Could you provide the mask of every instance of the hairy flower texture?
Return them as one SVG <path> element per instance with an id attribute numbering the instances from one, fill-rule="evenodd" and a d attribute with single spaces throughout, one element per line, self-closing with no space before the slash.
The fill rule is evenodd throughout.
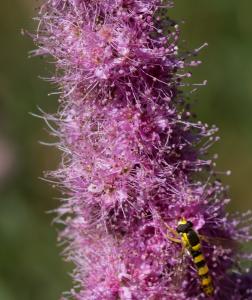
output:
<path id="1" fill-rule="evenodd" d="M 217 127 L 193 121 L 189 106 L 182 91 L 183 79 L 191 76 L 186 68 L 198 65 L 199 61 L 190 61 L 191 54 L 181 54 L 178 47 L 179 27 L 165 16 L 172 3 L 157 0 L 49 0 L 40 9 L 38 31 L 33 37 L 39 48 L 32 54 L 52 57 L 56 67 L 56 73 L 50 80 L 58 85 L 60 106 L 57 115 L 42 114 L 58 141 L 58 147 L 62 152 L 62 161 L 58 170 L 48 173 L 48 180 L 55 180 L 66 197 L 62 199 L 56 220 L 65 225 L 58 238 L 68 243 L 63 254 L 77 266 L 73 273 L 74 287 L 69 293 L 65 293 L 62 299 L 113 300 L 207 299 L 202 292 L 198 276 L 190 256 L 186 255 L 181 265 L 181 246 L 167 238 L 167 225 L 175 229 L 180 218 L 184 217 L 193 222 L 195 229 L 207 239 L 202 238 L 203 250 L 214 283 L 214 294 L 211 299 L 247 300 L 252 299 L 252 275 L 241 267 L 251 255 L 240 251 L 239 245 L 251 239 L 250 225 L 251 213 L 230 216 L 224 211 L 228 201 L 226 189 L 216 177 L 214 158 L 208 155 L 208 150 L 216 140 Z"/>

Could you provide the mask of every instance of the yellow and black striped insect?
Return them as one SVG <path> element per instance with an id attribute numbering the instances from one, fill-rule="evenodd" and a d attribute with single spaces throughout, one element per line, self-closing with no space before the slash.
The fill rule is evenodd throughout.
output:
<path id="1" fill-rule="evenodd" d="M 173 234 L 173 238 L 167 234 L 166 237 L 173 242 L 180 243 L 182 247 L 182 257 L 185 251 L 189 253 L 193 260 L 193 262 L 196 267 L 200 282 L 201 287 L 206 296 L 212 296 L 214 292 L 214 288 L 212 280 L 206 260 L 202 252 L 201 239 L 200 235 L 194 230 L 192 222 L 189 221 L 184 218 L 181 218 L 178 223 L 176 230 L 166 225 L 167 229 Z"/>

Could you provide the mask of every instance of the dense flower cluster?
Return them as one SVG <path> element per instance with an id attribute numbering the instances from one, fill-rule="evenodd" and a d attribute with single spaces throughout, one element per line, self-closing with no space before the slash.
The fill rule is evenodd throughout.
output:
<path id="1" fill-rule="evenodd" d="M 167 225 L 175 229 L 178 221 L 182 216 L 193 222 L 195 228 L 200 234 L 208 236 L 208 241 L 202 241 L 204 253 L 214 282 L 214 299 L 252 300 L 252 278 L 248 273 L 243 276 L 239 262 L 250 256 L 239 252 L 236 243 L 250 240 L 250 213 L 230 217 L 224 212 L 228 200 L 225 189 L 214 174 L 215 161 L 208 154 L 209 147 L 219 138 L 215 136 L 216 127 L 194 121 L 181 89 L 183 79 L 190 76 L 186 68 L 198 65 L 199 61 L 190 61 L 190 55 L 178 52 L 179 27 L 165 16 L 171 1 L 151 0 L 50 0 L 40 8 L 38 31 L 33 37 L 39 48 L 32 54 L 52 57 L 56 67 L 55 76 L 49 79 L 58 85 L 60 106 L 58 113 L 54 115 L 42 115 L 52 130 L 52 134 L 58 138 L 58 147 L 62 152 L 62 162 L 57 170 L 48 174 L 49 178 L 53 177 L 64 194 L 57 218 L 65 227 L 58 238 L 67 242 L 64 254 L 67 259 L 75 263 L 76 268 L 73 273 L 74 288 L 62 298 L 97 300 L 149 300 L 206 299 L 200 288 L 199 280 L 189 255 L 183 262 L 183 272 L 178 272 L 181 259 L 181 246 L 166 238 Z"/>

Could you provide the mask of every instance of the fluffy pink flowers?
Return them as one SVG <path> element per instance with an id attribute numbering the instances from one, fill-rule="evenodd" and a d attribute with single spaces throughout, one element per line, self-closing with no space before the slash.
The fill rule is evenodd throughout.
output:
<path id="1" fill-rule="evenodd" d="M 171 7 L 170 1 L 146 0 L 50 0 L 41 7 L 37 34 L 32 37 L 39 46 L 34 55 L 51 55 L 57 69 L 51 80 L 58 85 L 60 106 L 57 115 L 43 115 L 47 122 L 52 122 L 58 127 L 51 132 L 58 140 L 58 147 L 62 152 L 62 162 L 57 170 L 47 175 L 57 179 L 58 185 L 66 197 L 58 210 L 58 220 L 65 225 L 58 238 L 68 242 L 64 254 L 67 259 L 74 262 L 76 267 L 73 275 L 74 289 L 64 294 L 65 298 L 96 300 L 149 300 L 206 299 L 200 288 L 199 280 L 189 256 L 184 263 L 185 268 L 179 283 L 175 283 L 180 259 L 181 247 L 166 238 L 166 224 L 176 229 L 177 220 L 183 216 L 192 221 L 195 227 L 201 234 L 229 241 L 228 245 L 203 243 L 203 248 L 214 283 L 215 292 L 212 299 L 245 300 L 252 299 L 250 287 L 252 279 L 249 274 L 243 275 L 238 265 L 239 261 L 250 258 L 249 254 L 241 253 L 233 246 L 235 241 L 244 242 L 250 239 L 250 214 L 244 214 L 241 222 L 238 216 L 229 217 L 224 210 L 228 201 L 225 189 L 215 177 L 213 159 L 209 157 L 208 150 L 215 140 L 216 128 L 194 121 L 181 90 L 183 78 L 191 76 L 184 68 L 200 63 L 189 59 L 190 55 L 179 54 L 178 48 L 179 28 L 165 16 L 167 9 Z"/>

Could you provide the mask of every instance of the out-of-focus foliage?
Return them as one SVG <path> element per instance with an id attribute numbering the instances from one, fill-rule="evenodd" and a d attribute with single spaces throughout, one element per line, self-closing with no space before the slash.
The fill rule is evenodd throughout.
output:
<path id="1" fill-rule="evenodd" d="M 42 175 L 42 170 L 51 168 L 57 164 L 57 158 L 52 148 L 46 148 L 38 144 L 38 140 L 46 140 L 48 135 L 42 122 L 27 113 L 31 111 L 36 112 L 36 105 L 51 111 L 56 110 L 56 98 L 46 96 L 51 88 L 48 84 L 39 79 L 37 75 L 45 75 L 50 71 L 44 62 L 37 59 L 28 59 L 28 50 L 32 50 L 34 46 L 29 38 L 21 36 L 21 28 L 33 29 L 34 25 L 31 21 L 32 15 L 35 15 L 32 2 L 12 0 L 1 3 L 0 18 L 0 33 L 1 37 L 0 60 L 0 183 L 1 194 L 0 209 L 0 300 L 49 300 L 58 299 L 62 291 L 68 288 L 68 278 L 66 266 L 62 263 L 59 254 L 60 250 L 56 245 L 56 231 L 51 225 L 53 215 L 47 215 L 46 211 L 53 209 L 58 203 L 51 198 L 57 195 L 49 185 L 37 178 Z M 3 171 L 2 165 L 7 165 Z"/>
<path id="2" fill-rule="evenodd" d="M 252 191 L 251 187 L 252 165 L 252 119 L 251 115 L 252 107 L 252 60 L 251 56 L 252 46 L 252 20 L 250 14 L 252 4 L 250 0 L 239 1 L 231 0 L 213 1 L 187 0 L 178 0 L 172 14 L 177 20 L 184 21 L 182 37 L 186 40 L 184 48 L 197 48 L 207 41 L 209 46 L 201 51 L 200 58 L 204 62 L 197 70 L 193 70 L 193 81 L 198 83 L 208 79 L 208 85 L 200 89 L 192 97 L 196 102 L 195 109 L 199 119 L 210 124 L 216 124 L 220 129 L 219 134 L 221 138 L 220 142 L 214 147 L 213 151 L 219 154 L 218 170 L 232 170 L 232 177 L 223 177 L 223 181 L 230 186 L 230 192 L 232 199 L 232 210 L 241 210 L 252 209 Z"/>
<path id="3" fill-rule="evenodd" d="M 20 34 L 21 28 L 32 29 L 35 25 L 31 19 L 36 13 L 33 9 L 38 4 L 31 0 L 3 1 L 0 12 L 0 32 L 1 36 L 0 59 L 0 187 L 1 191 L 0 208 L 0 300 L 58 300 L 61 291 L 69 289 L 70 285 L 67 273 L 69 266 L 64 265 L 59 256 L 60 249 L 56 245 L 56 231 L 51 225 L 52 216 L 45 213 L 57 206 L 57 201 L 52 198 L 59 196 L 49 185 L 38 179 L 43 170 L 52 169 L 57 163 L 57 154 L 54 149 L 41 146 L 36 141 L 49 139 L 43 122 L 28 115 L 29 111 L 37 112 L 36 105 L 47 111 L 56 111 L 56 98 L 45 96 L 53 89 L 49 84 L 38 79 L 38 75 L 47 76 L 51 71 L 46 63 L 37 58 L 31 60 L 27 59 L 27 52 L 34 47 L 31 41 Z M 176 7 L 171 13 L 177 20 L 185 20 L 182 37 L 187 40 L 182 47 L 193 49 L 198 47 L 207 40 L 210 46 L 202 51 L 200 57 L 203 61 L 203 65 L 193 72 L 193 81 L 197 83 L 207 79 L 209 84 L 192 95 L 192 101 L 196 100 L 195 109 L 200 120 L 219 125 L 221 140 L 212 151 L 219 153 L 218 169 L 223 170 L 232 169 L 232 176 L 222 179 L 231 186 L 230 193 L 233 199 L 231 210 L 243 210 L 251 208 L 252 191 L 249 186 L 252 175 L 252 81 L 251 77 L 252 69 L 252 20 L 250 16 L 252 1 L 218 0 L 207 1 L 193 0 L 176 0 Z"/>

